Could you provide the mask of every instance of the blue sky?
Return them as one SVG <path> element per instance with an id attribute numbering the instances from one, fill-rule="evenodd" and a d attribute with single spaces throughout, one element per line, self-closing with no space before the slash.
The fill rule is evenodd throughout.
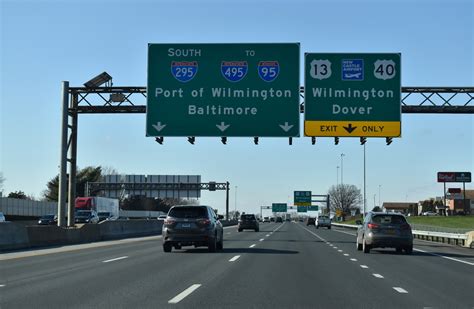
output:
<path id="1" fill-rule="evenodd" d="M 112 75 L 116 86 L 146 86 L 147 43 L 301 42 L 301 60 L 305 52 L 402 52 L 402 86 L 474 86 L 474 5 L 470 0 L 382 1 L 74 1 L 44 1 L 0 0 L 1 9 L 0 170 L 5 177 L 4 194 L 20 189 L 39 198 L 48 180 L 57 174 L 59 162 L 61 81 L 68 80 L 72 86 L 79 86 L 100 72 L 106 71 Z M 125 174 L 201 174 L 203 181 L 231 181 L 231 210 L 235 207 L 235 186 L 237 186 L 237 208 L 249 212 L 258 212 L 260 205 L 268 205 L 274 202 L 292 202 L 293 190 L 311 190 L 315 194 L 323 194 L 335 183 L 340 154 L 344 153 L 344 182 L 363 187 L 363 148 L 357 139 L 343 139 L 336 147 L 331 139 L 320 138 L 314 147 L 310 138 L 298 138 L 289 147 L 287 139 L 263 138 L 257 147 L 251 138 L 229 138 L 228 145 L 222 145 L 219 138 L 198 138 L 194 147 L 183 138 L 165 138 L 165 145 L 158 145 L 153 138 L 145 138 L 145 114 L 137 115 L 85 115 L 79 117 L 78 167 L 93 165 L 110 166 Z M 387 147 L 383 139 L 369 139 L 367 143 L 367 199 L 370 209 L 380 188 L 382 201 L 414 201 L 443 194 L 443 186 L 435 181 L 437 171 L 473 171 L 473 157 L 474 115 L 424 115 L 402 114 L 402 137 Z M 203 192 L 201 202 L 224 211 L 225 196 L 223 192 Z"/>

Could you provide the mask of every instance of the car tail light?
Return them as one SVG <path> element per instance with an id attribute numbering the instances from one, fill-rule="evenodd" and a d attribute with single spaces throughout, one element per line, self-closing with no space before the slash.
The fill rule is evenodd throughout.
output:
<path id="1" fill-rule="evenodd" d="M 210 225 L 211 221 L 208 219 L 200 219 L 196 222 L 198 222 L 198 224 L 202 226 L 206 226 Z"/>
<path id="2" fill-rule="evenodd" d="M 177 222 L 173 219 L 165 219 L 163 224 L 166 226 L 170 226 L 176 223 Z"/>
<path id="3" fill-rule="evenodd" d="M 369 230 L 370 229 L 378 229 L 380 226 L 378 224 L 370 223 L 368 225 Z"/>

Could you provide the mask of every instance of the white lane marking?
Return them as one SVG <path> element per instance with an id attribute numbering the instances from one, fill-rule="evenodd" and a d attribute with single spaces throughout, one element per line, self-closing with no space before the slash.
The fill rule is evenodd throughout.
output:
<path id="1" fill-rule="evenodd" d="M 354 258 L 351 258 L 350 260 L 355 262 L 356 261 L 358 260 Z"/>
<path id="2" fill-rule="evenodd" d="M 116 258 L 103 261 L 101 262 L 106 263 L 107 263 L 120 260 L 128 258 L 128 256 L 124 256 Z"/>
<path id="3" fill-rule="evenodd" d="M 251 248 L 252 248 L 256 246 L 256 244 L 253 244 L 248 247 Z"/>
<path id="4" fill-rule="evenodd" d="M 360 265 L 361 268 L 367 269 L 369 267 L 365 265 Z"/>
<path id="5" fill-rule="evenodd" d="M 334 231 L 346 234 L 353 236 L 355 236 L 357 235 L 349 232 L 342 231 L 337 229 L 334 229 Z"/>
<path id="6" fill-rule="evenodd" d="M 263 237 L 262 239 L 258 240 L 261 242 L 264 241 Z"/>
<path id="7" fill-rule="evenodd" d="M 194 284 L 188 288 L 170 300 L 169 299 L 168 303 L 173 304 L 175 304 L 179 302 L 189 295 L 201 286 L 201 284 Z"/>
<path id="8" fill-rule="evenodd" d="M 270 235 L 271 234 L 267 234 L 266 237 L 269 237 Z"/>
<path id="9" fill-rule="evenodd" d="M 7 285 L 3 284 L 0 284 L 0 287 L 5 287 Z"/>
<path id="10" fill-rule="evenodd" d="M 377 278 L 383 278 L 385 277 L 379 274 L 375 274 L 374 272 L 373 276 Z"/>
<path id="11" fill-rule="evenodd" d="M 338 252 L 343 252 L 343 250 L 338 250 Z"/>
<path id="12" fill-rule="evenodd" d="M 419 249 L 412 249 L 415 251 L 426 253 L 431 255 L 436 256 L 447 259 L 462 263 L 469 265 L 474 266 L 474 263 L 469 262 L 461 260 L 455 258 L 449 257 L 434 253 L 427 251 L 426 251 Z"/>
<path id="13" fill-rule="evenodd" d="M 349 254 L 345 253 L 344 256 L 349 256 Z"/>
<path id="14" fill-rule="evenodd" d="M 393 287 L 393 290 L 394 288 L 397 292 L 402 293 L 408 293 L 406 290 L 400 287 Z"/>
<path id="15" fill-rule="evenodd" d="M 334 246 L 333 248 L 335 249 L 339 249 L 338 248 Z"/>
<path id="16" fill-rule="evenodd" d="M 229 260 L 229 262 L 233 262 L 240 258 L 240 255 L 237 255 L 235 256 Z"/>
<path id="17" fill-rule="evenodd" d="M 284 222 L 284 223 L 279 226 L 279 227 L 272 231 L 275 232 L 279 229 L 284 225 L 285 225 L 286 222 Z"/>

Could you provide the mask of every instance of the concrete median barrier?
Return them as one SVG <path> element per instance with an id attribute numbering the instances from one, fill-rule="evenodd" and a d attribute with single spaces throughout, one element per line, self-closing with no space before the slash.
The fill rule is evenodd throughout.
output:
<path id="1" fill-rule="evenodd" d="M 9 249 L 7 250 L 19 249 L 27 247 L 29 242 L 28 238 L 28 234 L 24 225 L 18 224 L 11 222 L 2 222 L 0 225 L 0 251 Z"/>

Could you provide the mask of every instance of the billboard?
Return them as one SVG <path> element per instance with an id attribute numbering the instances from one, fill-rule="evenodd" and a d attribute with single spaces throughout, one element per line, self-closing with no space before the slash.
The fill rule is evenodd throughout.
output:
<path id="1" fill-rule="evenodd" d="M 471 182 L 471 173 L 469 172 L 438 172 L 437 174 L 438 182 Z"/>

